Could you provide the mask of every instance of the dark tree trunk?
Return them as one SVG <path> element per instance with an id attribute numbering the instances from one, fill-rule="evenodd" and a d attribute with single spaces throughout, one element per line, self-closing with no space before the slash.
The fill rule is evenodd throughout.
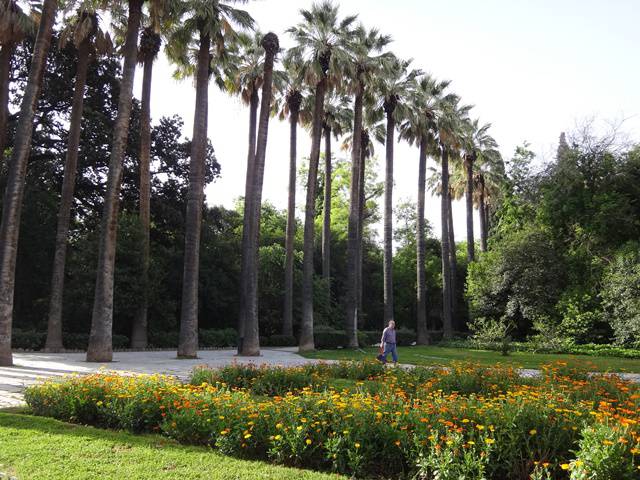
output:
<path id="1" fill-rule="evenodd" d="M 418 177 L 417 210 L 416 234 L 417 258 L 416 266 L 417 276 L 417 323 L 416 327 L 417 335 L 417 343 L 421 345 L 429 344 L 429 337 L 427 323 L 426 292 L 425 247 L 425 194 L 426 172 L 426 138 L 422 137 L 420 144 Z"/>
<path id="2" fill-rule="evenodd" d="M 441 184 L 442 188 L 441 201 L 441 219 L 442 231 L 441 235 L 442 253 L 442 263 L 443 295 L 442 306 L 443 304 L 443 338 L 448 339 L 452 338 L 453 334 L 451 303 L 451 280 L 450 257 L 450 247 L 448 207 L 449 202 L 448 198 L 449 184 L 448 157 L 448 152 L 445 146 L 441 146 L 441 155 L 442 179 Z"/>
<path id="3" fill-rule="evenodd" d="M 302 298 L 303 308 L 299 342 L 299 351 L 309 351 L 314 349 L 313 322 L 313 296 L 314 264 L 313 260 L 315 227 L 315 206 L 318 168 L 322 130 L 322 124 L 326 86 L 326 74 L 316 86 L 312 128 L 312 143 L 309 164 L 305 209 L 305 217 L 303 251 L 303 275 Z M 328 65 L 328 59 L 325 60 Z"/>
<path id="4" fill-rule="evenodd" d="M 282 333 L 284 335 L 293 336 L 293 294 L 294 264 L 294 248 L 296 224 L 295 211 L 297 160 L 297 130 L 300 104 L 302 99 L 301 94 L 296 91 L 291 94 L 288 100 L 290 116 L 290 151 L 289 174 L 289 187 L 287 219 L 285 247 L 285 276 L 284 309 Z"/>
<path id="5" fill-rule="evenodd" d="M 243 230 L 241 252 L 240 299 L 238 326 L 238 334 L 239 338 L 238 347 L 238 354 L 240 354 L 243 347 L 247 313 L 248 289 L 248 277 L 247 273 L 249 260 L 248 249 L 249 239 L 251 235 L 251 226 L 250 217 L 243 213 Z M 259 94 L 257 89 L 254 85 L 250 98 L 249 119 L 249 131 L 246 175 L 245 186 L 244 211 L 245 212 L 251 212 L 251 204 L 252 198 L 251 189 L 253 185 L 253 179 L 255 167 L 256 136 L 257 134 L 257 115 L 259 103 Z"/>
<path id="6" fill-rule="evenodd" d="M 324 186 L 323 219 L 322 242 L 322 273 L 325 280 L 329 295 L 331 291 L 330 282 L 331 273 L 330 268 L 331 264 L 330 259 L 331 225 L 332 166 L 331 139 L 331 128 L 325 125 L 324 130 L 325 154 L 325 167 L 324 172 L 325 182 Z"/>
<path id="7" fill-rule="evenodd" d="M 473 214 L 473 166 L 475 158 L 475 153 L 465 155 L 466 183 L 466 208 L 467 248 L 467 261 L 470 263 L 475 260 L 475 248 Z"/>
<path id="8" fill-rule="evenodd" d="M 55 20 L 57 2 L 53 0 L 45 0 L 43 6 L 26 88 L 22 102 L 8 174 L 3 203 L 2 218 L 0 226 L 0 315 L 0 366 L 12 366 L 11 340 L 15 279 L 15 270 L 21 211 L 28 159 L 30 152 L 34 118 L 40 93 L 47 55 L 50 44 L 53 24 Z"/>
<path id="9" fill-rule="evenodd" d="M 90 39 L 86 38 L 78 47 L 78 59 L 69 131 L 63 181 L 57 226 L 52 274 L 47 336 L 45 350 L 49 352 L 57 352 L 63 350 L 62 327 L 62 317 L 64 282 L 68 236 L 77 169 L 77 163 L 83 111 L 83 103 L 90 53 Z"/>
<path id="10" fill-rule="evenodd" d="M 104 203 L 98 254 L 97 276 L 90 334 L 87 352 L 87 362 L 112 362 L 112 338 L 114 275 L 120 189 L 124 159 L 132 105 L 132 94 L 137 58 L 137 46 L 141 15 L 142 0 L 130 0 L 125 44 L 123 49 L 124 61 L 118 104 L 118 112 L 114 127 L 113 140 Z"/>
<path id="11" fill-rule="evenodd" d="M 479 207 L 480 230 L 481 238 L 481 251 L 486 253 L 487 249 L 487 222 L 486 207 L 484 195 L 484 178 L 480 175 L 480 184 Z"/>
<path id="12" fill-rule="evenodd" d="M 360 313 L 358 309 L 358 276 L 359 232 L 360 176 L 361 156 L 361 143 L 363 116 L 363 92 L 361 87 L 355 96 L 354 107 L 354 120 L 352 148 L 352 159 L 349 214 L 348 223 L 347 262 L 347 298 L 346 302 L 347 308 L 345 319 L 345 327 L 349 348 L 358 348 L 357 330 Z"/>
<path id="13" fill-rule="evenodd" d="M 393 275 L 393 190 L 394 176 L 393 172 L 394 154 L 394 138 L 395 128 L 394 109 L 391 104 L 385 106 L 387 122 L 386 129 L 386 138 L 385 142 L 386 150 L 386 159 L 384 197 L 384 234 L 383 269 L 384 324 L 387 325 L 389 321 L 394 319 Z"/>
<path id="14" fill-rule="evenodd" d="M 9 91 L 10 78 L 11 60 L 15 48 L 15 44 L 11 43 L 2 46 L 0 50 L 0 166 L 4 161 L 4 152 L 7 145 L 8 113 Z"/>
<path id="15" fill-rule="evenodd" d="M 132 328 L 131 347 L 135 349 L 142 349 L 147 348 L 149 288 L 150 241 L 150 199 L 151 191 L 150 161 L 151 139 L 151 114 L 150 109 L 152 78 L 154 57 L 144 59 L 141 106 L 140 147 L 140 194 L 139 216 L 143 234 L 141 247 L 142 253 L 142 281 L 143 290 Z"/>
<path id="16" fill-rule="evenodd" d="M 454 230 L 452 208 L 452 197 L 451 192 L 449 189 L 448 200 L 448 227 L 450 251 L 449 255 L 451 278 L 451 292 L 450 296 L 451 302 L 451 309 L 454 328 L 460 330 L 460 326 L 458 322 L 456 309 L 457 289 L 457 264 L 456 247 Z"/>
<path id="17" fill-rule="evenodd" d="M 265 49 L 265 61 L 256 149 L 254 164 L 253 184 L 251 188 L 251 211 L 245 210 L 245 219 L 249 214 L 249 232 L 247 250 L 248 259 L 247 277 L 248 275 L 247 292 L 246 315 L 243 344 L 240 354 L 246 356 L 260 356 L 259 330 L 258 280 L 259 272 L 259 241 L 261 204 L 269 120 L 271 108 L 272 86 L 272 79 L 274 58 L 279 49 L 278 38 L 274 33 L 268 33 L 263 37 L 262 44 Z"/>
<path id="18" fill-rule="evenodd" d="M 357 327 L 364 330 L 365 319 L 363 305 L 363 272 L 364 244 L 363 239 L 365 207 L 365 180 L 366 158 L 366 146 L 368 142 L 368 135 L 365 142 L 365 136 L 363 133 L 363 139 L 361 145 L 360 177 L 358 186 L 359 190 L 358 215 L 358 240 L 357 263 L 357 302 L 358 320 Z"/>
<path id="19" fill-rule="evenodd" d="M 207 140 L 207 124 L 209 73 L 211 40 L 209 35 L 201 33 L 200 40 L 196 76 L 196 90 L 193 137 L 192 141 L 185 223 L 185 242 L 182 299 L 179 341 L 177 354 L 179 358 L 196 358 L 198 347 L 198 304 L 199 282 L 199 256 L 203 205 L 204 201 L 204 180 Z"/>

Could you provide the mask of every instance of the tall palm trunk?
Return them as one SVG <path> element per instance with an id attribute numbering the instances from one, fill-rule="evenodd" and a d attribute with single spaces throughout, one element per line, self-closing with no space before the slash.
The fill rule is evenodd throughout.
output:
<path id="1" fill-rule="evenodd" d="M 140 194 L 139 216 L 143 234 L 141 247 L 142 253 L 142 281 L 143 288 L 142 297 L 132 327 L 131 347 L 135 349 L 143 349 L 147 347 L 148 320 L 149 286 L 150 247 L 150 200 L 151 190 L 150 161 L 151 139 L 151 114 L 150 110 L 153 67 L 156 52 L 152 52 L 144 61 L 141 104 L 140 159 Z M 146 29 L 142 35 L 157 35 L 150 29 Z M 159 36 L 157 36 L 157 43 L 159 46 Z"/>
<path id="2" fill-rule="evenodd" d="M 15 279 L 15 270 L 21 211 L 28 159 L 30 152 L 34 118 L 40 93 L 47 55 L 50 44 L 57 3 L 55 0 L 45 0 L 43 6 L 26 88 L 22 102 L 8 174 L 3 203 L 2 218 L 0 226 L 0 304 L 0 366 L 12 366 L 11 338 Z"/>
<path id="3" fill-rule="evenodd" d="M 314 264 L 313 260 L 315 227 L 315 206 L 318 169 L 322 131 L 322 122 L 327 79 L 324 72 L 322 79 L 316 84 L 312 129 L 312 143 L 309 164 L 305 209 L 305 217 L 303 251 L 303 276 L 302 297 L 303 307 L 299 343 L 299 351 L 309 351 L 314 349 L 313 322 L 313 296 Z M 323 69 L 325 73 L 328 69 L 329 60 L 328 55 L 321 59 L 324 64 Z"/>
<path id="4" fill-rule="evenodd" d="M 363 116 L 363 90 L 361 86 L 355 96 L 354 107 L 354 120 L 352 148 L 352 156 L 350 198 L 350 204 L 348 222 L 347 263 L 347 310 L 345 320 L 345 327 L 349 348 L 358 348 L 357 330 L 360 313 L 358 309 L 358 282 L 359 218 L 360 190 L 361 143 Z"/>
<path id="5" fill-rule="evenodd" d="M 479 210 L 480 227 L 481 241 L 481 252 L 487 252 L 487 220 L 486 207 L 484 193 L 484 179 L 481 174 L 479 181 L 480 180 Z"/>
<path id="6" fill-rule="evenodd" d="M 448 212 L 448 227 L 450 251 L 449 252 L 449 260 L 451 276 L 451 291 L 450 295 L 451 305 L 451 311 L 453 322 L 453 326 L 455 329 L 459 329 L 456 307 L 457 290 L 457 264 L 456 247 L 454 230 L 452 208 L 452 198 L 451 191 L 449 188 L 448 199 L 448 204 L 447 208 Z"/>
<path id="7" fill-rule="evenodd" d="M 278 37 L 270 32 L 263 37 L 262 45 L 265 49 L 265 55 L 264 72 L 257 140 L 254 164 L 253 184 L 251 188 L 251 211 L 244 210 L 245 218 L 249 215 L 250 226 L 247 246 L 248 262 L 247 276 L 248 280 L 246 312 L 243 347 L 240 353 L 247 356 L 260 356 L 259 331 L 258 278 L 259 274 L 259 241 L 261 204 L 268 133 L 268 128 L 271 106 L 273 68 L 274 58 L 279 49 Z"/>
<path id="8" fill-rule="evenodd" d="M 285 250 L 285 276 L 284 309 L 282 335 L 293 336 L 293 281 L 294 247 L 296 224 L 295 211 L 297 160 L 297 130 L 299 115 L 299 110 L 302 99 L 300 92 L 296 91 L 290 94 L 287 100 L 290 114 L 290 152 L 288 206 L 286 231 Z"/>
<path id="9" fill-rule="evenodd" d="M 247 272 L 248 268 L 249 257 L 247 248 L 249 240 L 251 227 L 250 218 L 246 213 L 243 213 L 243 229 L 241 253 L 240 296 L 240 301 L 238 325 L 238 334 L 239 338 L 238 347 L 238 354 L 242 351 L 243 347 L 247 312 L 248 280 Z M 249 131 L 247 161 L 247 166 L 245 186 L 244 212 L 250 212 L 252 197 L 251 191 L 255 166 L 256 137 L 257 133 L 257 115 L 259 103 L 259 95 L 257 87 L 254 85 L 250 96 L 249 121 Z"/>
<path id="10" fill-rule="evenodd" d="M 196 73 L 196 91 L 193 136 L 191 154 L 185 223 L 185 244 L 181 316 L 178 351 L 178 357 L 185 358 L 196 358 L 198 346 L 198 308 L 199 274 L 199 257 L 202 215 L 204 199 L 204 179 L 207 139 L 208 90 L 211 40 L 209 35 L 201 32 Z"/>
<path id="11" fill-rule="evenodd" d="M 363 305 L 363 254 L 364 244 L 363 240 L 365 205 L 365 180 L 366 158 L 366 149 L 368 142 L 368 135 L 363 131 L 361 145 L 361 149 L 359 173 L 360 177 L 358 186 L 359 190 L 358 215 L 358 241 L 357 264 L 357 303 L 358 319 L 357 328 L 364 329 L 365 319 Z"/>
<path id="12" fill-rule="evenodd" d="M 441 145 L 441 155 L 442 179 L 441 184 L 442 188 L 441 203 L 441 218 L 442 232 L 441 236 L 442 252 L 442 268 L 443 290 L 443 298 L 442 302 L 443 310 L 443 337 L 446 339 L 452 338 L 453 333 L 451 303 L 451 281 L 450 256 L 450 247 L 448 207 L 449 202 L 448 197 L 449 185 L 448 152 L 445 146 Z"/>
<path id="13" fill-rule="evenodd" d="M 467 261 L 470 263 L 475 260 L 475 248 L 473 216 L 473 166 L 475 159 L 475 152 L 465 155 L 466 183 L 466 210 L 467 248 Z"/>
<path id="14" fill-rule="evenodd" d="M 418 181 L 417 204 L 416 241 L 416 247 L 417 293 L 417 322 L 416 327 L 418 344 L 425 345 L 429 343 L 429 337 L 427 327 L 426 293 L 425 246 L 426 241 L 425 234 L 425 197 L 426 167 L 427 153 L 426 138 L 422 137 L 420 143 L 419 160 Z"/>
<path id="15" fill-rule="evenodd" d="M 8 115 L 9 90 L 10 76 L 11 60 L 15 48 L 15 44 L 9 43 L 2 46 L 0 50 L 0 164 L 4 163 L 4 153 L 7 143 Z"/>
<path id="16" fill-rule="evenodd" d="M 63 349 L 62 329 L 62 314 L 67 245 L 72 205 L 73 201 L 77 167 L 77 163 L 83 111 L 83 101 L 90 55 L 90 39 L 86 38 L 78 47 L 78 58 L 66 156 L 55 244 L 55 248 L 52 277 L 47 336 L 45 350 L 51 352 L 56 352 Z"/>
<path id="17" fill-rule="evenodd" d="M 324 188 L 323 211 L 322 248 L 322 274 L 326 284 L 329 294 L 331 293 L 330 280 L 331 275 L 330 268 L 331 264 L 330 259 L 331 225 L 332 175 L 331 128 L 328 125 L 324 125 L 325 158 L 324 173 L 325 181 Z"/>
<path id="18" fill-rule="evenodd" d="M 118 103 L 118 112 L 114 127 L 112 148 L 104 202 L 99 245 L 97 273 L 91 328 L 87 353 L 87 362 L 104 362 L 112 360 L 112 334 L 113 312 L 114 277 L 119 201 L 123 164 L 132 107 L 132 94 L 137 58 L 138 33 L 141 20 L 142 0 L 130 0 L 126 36 L 124 48 L 124 63 Z"/>
<path id="19" fill-rule="evenodd" d="M 383 279 L 384 319 L 385 326 L 394 317 L 393 274 L 393 245 L 392 241 L 393 235 L 393 192 L 394 144 L 395 122 L 394 114 L 395 106 L 395 97 L 392 97 L 392 101 L 385 102 L 385 108 L 387 124 L 386 125 L 386 141 L 385 139 L 386 153 L 385 181 L 384 188 L 384 222 Z"/>

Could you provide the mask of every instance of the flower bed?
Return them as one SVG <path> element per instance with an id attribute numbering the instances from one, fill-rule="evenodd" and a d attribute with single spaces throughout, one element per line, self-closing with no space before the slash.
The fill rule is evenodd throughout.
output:
<path id="1" fill-rule="evenodd" d="M 447 370 L 383 371 L 364 375 L 368 367 L 345 367 L 317 367 L 312 385 L 288 393 L 271 396 L 253 391 L 255 379 L 238 388 L 214 378 L 211 383 L 183 384 L 173 378 L 158 376 L 127 377 L 105 374 L 68 378 L 61 382 L 52 381 L 27 389 L 26 400 L 34 413 L 80 423 L 135 431 L 159 431 L 184 443 L 210 445 L 227 454 L 248 458 L 266 459 L 278 463 L 351 474 L 358 477 L 479 478 L 499 479 L 592 478 L 632 479 L 640 477 L 640 393 L 637 387 L 610 376 L 588 377 L 578 372 L 565 372 L 556 367 L 547 369 L 542 379 L 520 379 L 513 370 L 462 365 Z M 294 373 L 272 368 L 255 369 L 249 373 L 237 366 L 225 372 L 226 378 L 273 378 Z M 319 379 L 334 375 L 366 376 L 345 390 L 319 386 Z M 380 385 L 375 394 L 365 387 L 367 383 Z M 304 366 L 292 371 L 303 372 Z"/>

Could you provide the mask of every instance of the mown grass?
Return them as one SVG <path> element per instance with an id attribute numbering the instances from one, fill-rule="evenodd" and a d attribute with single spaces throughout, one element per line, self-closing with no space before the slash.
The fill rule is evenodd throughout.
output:
<path id="1" fill-rule="evenodd" d="M 447 365 L 457 361 L 467 361 L 487 365 L 499 364 L 516 366 L 522 368 L 538 369 L 543 365 L 559 361 L 566 362 L 569 366 L 582 367 L 588 367 L 594 371 L 607 372 L 625 372 L 640 373 L 640 360 L 623 358 L 562 354 L 542 354 L 523 352 L 513 352 L 507 356 L 502 356 L 500 352 L 484 350 L 475 350 L 460 348 L 450 348 L 434 346 L 413 346 L 411 347 L 399 347 L 398 351 L 400 363 L 420 365 Z M 378 353 L 378 349 L 374 347 L 357 350 L 344 349 L 334 350 L 321 350 L 303 354 L 307 358 L 333 360 L 358 360 L 373 359 Z"/>
<path id="2" fill-rule="evenodd" d="M 140 479 L 239 480 L 249 479 L 298 480 L 323 480 L 345 478 L 338 476 L 276 466 L 261 462 L 239 460 L 225 456 L 206 448 L 184 446 L 157 435 L 135 435 L 64 423 L 56 420 L 4 411 L 0 413 L 0 472 L 15 476 L 19 479 L 42 480 Z"/>

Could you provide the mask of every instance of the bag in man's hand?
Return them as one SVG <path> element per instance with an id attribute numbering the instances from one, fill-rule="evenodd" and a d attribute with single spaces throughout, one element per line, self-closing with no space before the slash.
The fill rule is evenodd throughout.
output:
<path id="1" fill-rule="evenodd" d="M 381 345 L 379 348 L 379 353 L 376 358 L 378 358 L 376 359 L 384 364 L 386 364 L 386 359 L 384 356 L 384 349 Z"/>

